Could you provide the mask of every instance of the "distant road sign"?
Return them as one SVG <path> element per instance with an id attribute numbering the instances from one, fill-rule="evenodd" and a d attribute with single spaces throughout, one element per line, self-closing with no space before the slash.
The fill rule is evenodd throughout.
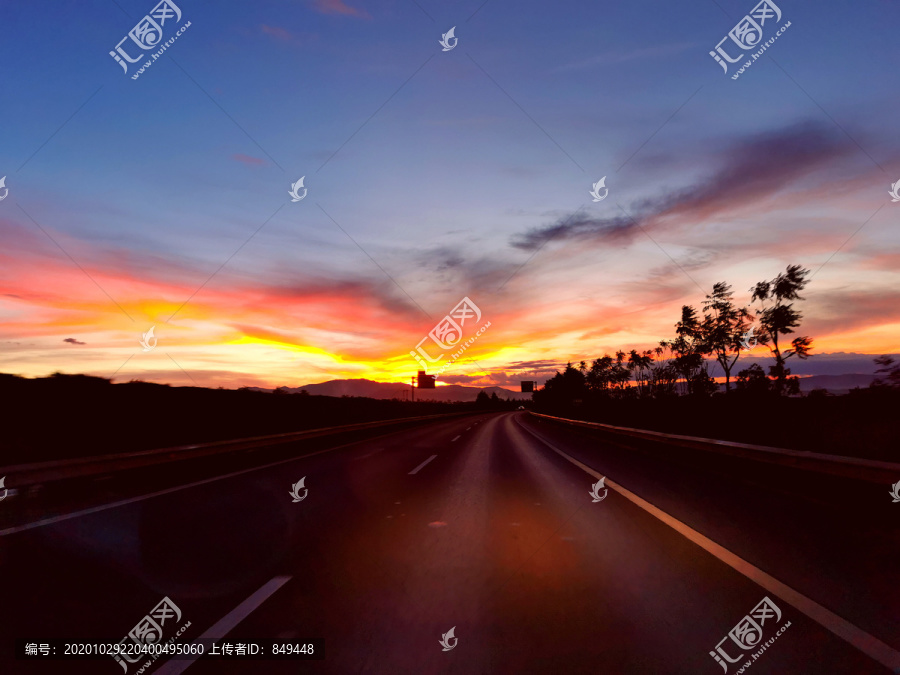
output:
<path id="1" fill-rule="evenodd" d="M 436 376 L 427 374 L 426 371 L 418 371 L 418 389 L 431 389 L 436 388 Z"/>

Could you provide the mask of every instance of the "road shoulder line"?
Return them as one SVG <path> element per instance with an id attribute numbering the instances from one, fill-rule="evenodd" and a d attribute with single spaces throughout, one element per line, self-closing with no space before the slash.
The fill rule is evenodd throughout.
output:
<path id="1" fill-rule="evenodd" d="M 900 670 L 900 652 L 854 625 L 813 600 L 790 587 L 695 530 L 607 477 L 605 483 L 606 487 L 614 490 L 642 509 L 655 517 L 735 570 L 800 611 L 805 615 L 871 658 L 888 668 Z M 559 449 L 536 433 L 520 424 L 522 428 L 562 457 L 598 480 L 604 476 L 588 466 Z"/>

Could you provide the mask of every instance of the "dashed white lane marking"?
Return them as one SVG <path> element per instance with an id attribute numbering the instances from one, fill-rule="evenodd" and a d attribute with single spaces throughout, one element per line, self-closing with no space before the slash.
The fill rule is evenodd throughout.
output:
<path id="1" fill-rule="evenodd" d="M 453 442 L 454 442 L 460 438 L 461 436 L 457 435 L 459 436 L 457 436 L 450 441 Z"/>
<path id="2" fill-rule="evenodd" d="M 414 475 L 424 467 L 430 462 L 437 457 L 437 455 L 433 455 L 427 459 L 414 469 L 408 473 L 410 475 Z"/>
<path id="3" fill-rule="evenodd" d="M 219 640 L 223 638 L 251 613 L 261 605 L 280 588 L 292 578 L 288 576 L 278 576 L 270 580 L 200 636 L 198 640 L 206 639 Z M 157 675 L 180 675 L 195 661 L 199 658 L 200 654 L 184 659 L 170 660 L 164 664 L 156 671 Z"/>
<path id="4" fill-rule="evenodd" d="M 472 428 L 471 426 L 467 428 L 466 431 L 470 430 Z"/>
<path id="5" fill-rule="evenodd" d="M 625 488 L 606 478 L 605 485 L 674 529 L 679 533 L 746 577 L 791 605 L 874 660 L 889 668 L 900 669 L 900 652 L 837 615 L 811 599 L 776 579 Z M 597 479 L 603 478 L 601 474 L 557 448 L 537 434 L 520 424 L 520 426 L 562 457 Z"/>

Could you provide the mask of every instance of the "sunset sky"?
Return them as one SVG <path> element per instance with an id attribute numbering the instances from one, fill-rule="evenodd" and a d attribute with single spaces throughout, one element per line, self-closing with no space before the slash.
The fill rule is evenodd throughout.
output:
<path id="1" fill-rule="evenodd" d="M 798 262 L 815 273 L 800 306 L 817 355 L 900 353 L 900 206 L 888 193 L 900 177 L 900 52 L 896 32 L 900 1 L 779 2 L 783 20 L 763 31 L 765 40 L 789 20 L 792 25 L 735 81 L 708 54 L 756 2 L 743 0 L 588 2 L 385 0 L 268 0 L 246 3 L 177 0 L 183 19 L 165 23 L 164 41 L 190 20 L 190 26 L 136 81 L 130 78 L 149 55 L 124 72 L 109 54 L 156 0 L 7 3 L 0 29 L 5 96 L 0 111 L 0 172 L 10 193 L 0 203 L 0 371 L 34 377 L 61 372 L 204 386 L 295 386 L 340 378 L 406 381 L 419 367 L 408 353 L 466 295 L 492 325 L 440 379 L 449 383 L 512 386 L 520 379 L 543 379 L 567 361 L 589 360 L 620 348 L 648 348 L 671 336 L 683 303 L 698 306 L 716 281 L 729 281 L 744 304 L 752 285 Z M 604 175 L 610 196 L 595 204 L 588 191 Z M 287 191 L 303 175 L 308 195 L 294 204 Z M 454 25 L 458 45 L 444 53 L 438 40 Z M 145 353 L 138 341 L 153 326 L 157 347 Z"/>

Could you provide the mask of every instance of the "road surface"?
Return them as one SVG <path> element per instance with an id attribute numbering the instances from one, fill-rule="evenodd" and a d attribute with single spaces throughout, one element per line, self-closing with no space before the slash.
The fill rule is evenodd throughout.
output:
<path id="1" fill-rule="evenodd" d="M 516 412 L 442 420 L 305 456 L 237 470 L 216 479 L 214 461 L 202 481 L 195 472 L 181 481 L 170 467 L 155 496 L 131 495 L 119 505 L 92 504 L 93 508 L 32 527 L 23 522 L 0 535 L 0 673 L 124 673 L 113 658 L 88 661 L 12 660 L 12 641 L 56 638 L 119 641 L 165 596 L 183 613 L 163 628 L 165 639 L 186 624 L 181 643 L 209 634 L 237 644 L 259 638 L 323 639 L 325 659 L 314 661 L 261 661 L 157 660 L 143 672 L 204 674 L 359 673 L 686 673 L 726 673 L 713 655 L 718 645 L 731 659 L 727 673 L 888 674 L 900 655 L 900 504 L 892 504 L 885 486 L 843 480 L 595 433 Z M 751 649 L 742 649 L 727 635 L 755 610 L 763 635 L 741 634 Z M 793 603 L 759 582 L 760 573 L 798 596 Z M 589 494 L 599 475 L 607 478 L 600 502 Z M 305 476 L 301 502 L 291 498 L 292 486 Z M 455 636 L 446 652 L 439 641 L 453 627 Z M 137 673 L 144 660 L 127 667 Z"/>

